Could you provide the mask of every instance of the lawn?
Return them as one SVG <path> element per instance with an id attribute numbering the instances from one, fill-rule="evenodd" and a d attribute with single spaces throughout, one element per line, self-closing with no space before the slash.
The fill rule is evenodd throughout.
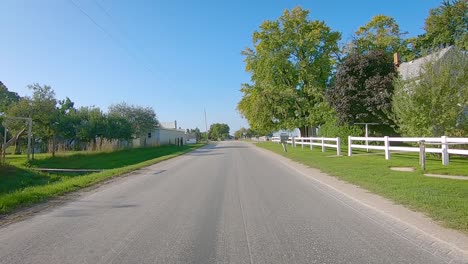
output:
<path id="1" fill-rule="evenodd" d="M 80 189 L 110 178 L 127 173 L 146 166 L 181 155 L 199 147 L 203 146 L 203 144 L 180 146 L 165 146 L 150 148 L 140 148 L 124 150 L 112 152 L 75 152 L 63 154 L 59 154 L 54 157 L 48 154 L 40 154 L 35 156 L 35 160 L 31 162 L 27 163 L 25 155 L 11 155 L 7 156 L 7 161 L 9 165 L 5 167 L 0 167 L 0 213 L 7 213 L 21 206 L 27 205 L 39 202 L 49 198 Z M 33 170 L 34 167 L 47 168 L 97 169 L 105 169 L 101 172 L 84 174 L 70 173 L 44 173 Z"/>
<path id="2" fill-rule="evenodd" d="M 424 177 L 422 172 L 418 167 L 418 155 L 411 153 L 401 154 L 392 153 L 391 159 L 387 161 L 382 154 L 374 153 L 370 155 L 360 155 L 336 157 L 336 151 L 328 150 L 323 154 L 319 148 L 311 150 L 307 148 L 302 149 L 299 145 L 296 149 L 289 146 L 287 153 L 283 152 L 281 145 L 273 143 L 259 143 L 257 146 L 267 149 L 304 164 L 319 169 L 324 172 L 343 180 L 359 186 L 396 202 L 414 210 L 422 212 L 447 227 L 453 228 L 468 233 L 468 181 Z M 429 155 L 426 167 L 428 173 L 432 173 L 468 176 L 468 158 L 451 157 L 449 166 L 442 166 L 440 159 Z M 416 172 L 404 172 L 392 171 L 389 167 L 404 167 L 416 167 Z M 342 153 L 347 153 L 344 149 Z"/>

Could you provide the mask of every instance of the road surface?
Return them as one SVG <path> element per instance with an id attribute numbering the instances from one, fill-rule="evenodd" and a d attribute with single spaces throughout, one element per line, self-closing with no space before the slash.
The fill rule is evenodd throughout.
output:
<path id="1" fill-rule="evenodd" d="M 188 263 L 412 263 L 443 263 L 443 259 L 438 258 L 406 239 L 372 220 L 355 208 L 346 205 L 327 193 L 332 191 L 304 176 L 287 168 L 283 164 L 249 144 L 238 142 L 225 142 L 197 150 L 181 157 L 149 167 L 133 175 L 104 186 L 74 201 L 39 214 L 27 220 L 0 228 L 0 263 Z"/>

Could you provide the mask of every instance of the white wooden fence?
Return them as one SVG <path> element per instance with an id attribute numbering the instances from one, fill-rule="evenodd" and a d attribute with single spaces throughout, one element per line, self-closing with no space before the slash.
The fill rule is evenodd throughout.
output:
<path id="1" fill-rule="evenodd" d="M 293 145 L 291 146 L 295 147 L 300 144 L 304 150 L 304 146 L 309 146 L 312 150 L 314 145 L 315 146 L 321 147 L 323 153 L 324 151 L 325 153 L 326 148 L 332 148 L 336 149 L 337 155 L 340 156 L 341 154 L 341 142 L 339 137 L 335 138 L 313 137 L 289 137 L 287 143 Z M 280 138 L 278 137 L 272 137 L 271 141 L 273 142 L 280 143 Z"/>
<path id="2" fill-rule="evenodd" d="M 409 152 L 420 152 L 420 147 L 396 146 L 391 146 L 391 142 L 419 143 L 423 140 L 425 145 L 429 145 L 434 147 L 426 147 L 425 151 L 429 153 L 442 153 L 442 165 L 448 165 L 449 161 L 449 154 L 468 155 L 468 150 L 456 149 L 451 149 L 450 145 L 468 144 L 468 138 L 451 138 L 444 136 L 437 138 L 411 137 L 413 138 L 395 137 L 356 137 L 348 136 L 348 156 L 352 156 L 352 149 L 363 149 L 384 150 L 386 159 L 389 160 L 391 156 L 390 151 Z M 368 145 L 368 142 L 383 142 L 383 146 L 372 145 Z M 355 141 L 365 142 L 362 144 L 356 144 Z"/>
<path id="3" fill-rule="evenodd" d="M 383 150 L 385 154 L 385 157 L 388 161 L 391 157 L 391 151 L 402 152 L 411 152 L 420 153 L 420 147 L 404 146 L 392 146 L 391 142 L 418 143 L 424 140 L 425 148 L 425 152 L 430 153 L 438 153 L 442 154 L 442 165 L 449 165 L 449 158 L 450 154 L 468 156 L 468 150 L 464 149 L 456 149 L 449 147 L 452 145 L 457 145 L 468 144 L 468 138 L 454 138 L 443 136 L 439 138 L 431 137 L 356 137 L 348 136 L 348 156 L 352 156 L 352 150 L 355 149 L 378 150 Z M 321 147 L 323 153 L 327 147 L 336 149 L 338 157 L 341 155 L 341 145 L 340 138 L 308 137 L 289 137 L 287 143 L 295 147 L 300 144 L 302 148 L 309 146 L 311 150 L 315 146 Z M 272 142 L 280 143 L 280 137 L 271 137 Z M 369 142 L 383 142 L 383 145 L 369 145 Z"/>

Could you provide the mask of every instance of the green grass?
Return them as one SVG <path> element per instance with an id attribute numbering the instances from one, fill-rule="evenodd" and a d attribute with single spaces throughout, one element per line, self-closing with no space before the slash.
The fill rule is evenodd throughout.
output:
<path id="1" fill-rule="evenodd" d="M 337 152 L 329 150 L 323 153 L 317 148 L 312 150 L 298 146 L 297 148 L 288 147 L 288 153 L 283 152 L 281 145 L 273 143 L 259 143 L 257 146 L 267 149 L 304 164 L 319 169 L 324 172 L 343 180 L 359 186 L 396 202 L 416 211 L 422 212 L 447 227 L 453 228 L 468 233 L 468 181 L 424 177 L 422 172 L 418 167 L 418 154 L 393 154 L 388 162 L 383 155 L 377 154 L 371 155 L 332 157 Z M 442 166 L 440 160 L 433 156 L 428 156 L 426 172 L 453 175 L 468 175 L 468 158 L 451 157 L 449 166 Z M 401 167 L 416 167 L 416 172 L 404 172 L 392 171 L 389 167 Z"/>
<path id="2" fill-rule="evenodd" d="M 19 207 L 43 201 L 49 198 L 86 187 L 110 178 L 124 174 L 155 163 L 175 157 L 202 146 L 204 144 L 196 144 L 179 147 L 175 146 L 164 146 L 152 148 L 139 148 L 112 152 L 86 153 L 77 152 L 57 155 L 56 157 L 52 157 L 48 154 L 35 155 L 36 160 L 27 164 L 25 155 L 15 155 L 7 156 L 7 161 L 9 165 L 5 167 L 0 167 L 0 214 L 8 213 Z M 106 169 L 105 171 L 87 174 L 42 173 L 34 170 L 31 167 L 95 169 Z"/>

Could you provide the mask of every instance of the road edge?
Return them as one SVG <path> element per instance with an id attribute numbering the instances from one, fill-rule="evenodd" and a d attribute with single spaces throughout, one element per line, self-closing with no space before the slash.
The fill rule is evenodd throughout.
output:
<path id="1" fill-rule="evenodd" d="M 56 196 L 51 197 L 45 200 L 36 203 L 23 205 L 10 212 L 4 214 L 0 214 L 0 228 L 29 219 L 38 214 L 43 213 L 76 200 L 83 197 L 99 191 L 102 187 L 119 182 L 129 177 L 142 171 L 151 166 L 158 165 L 173 161 L 181 158 L 194 151 L 204 148 L 213 144 L 208 143 L 196 148 L 178 155 L 164 159 L 140 168 L 121 174 L 117 174 L 88 186 Z"/>
<path id="2" fill-rule="evenodd" d="M 346 182 L 328 174 L 322 172 L 318 169 L 300 163 L 268 150 L 259 147 L 251 143 L 246 143 L 252 146 L 255 150 L 280 162 L 294 171 L 312 180 L 326 188 L 342 195 L 342 197 L 333 197 L 346 204 L 350 202 L 358 204 L 366 208 L 365 212 L 366 216 L 373 215 L 370 217 L 393 219 L 387 223 L 383 223 L 391 229 L 395 226 L 399 226 L 396 231 L 404 234 L 402 236 L 406 238 L 404 233 L 412 233 L 408 236 L 414 236 L 420 240 L 412 242 L 416 244 L 421 244 L 420 246 L 435 255 L 447 260 L 447 263 L 468 263 L 468 236 L 461 232 L 456 230 L 447 228 L 440 225 L 422 213 L 413 211 L 399 204 L 396 204 L 392 201 L 353 184 Z M 428 239 L 434 242 L 424 246 L 422 241 Z M 407 226 L 403 230 L 399 230 L 401 226 Z"/>

